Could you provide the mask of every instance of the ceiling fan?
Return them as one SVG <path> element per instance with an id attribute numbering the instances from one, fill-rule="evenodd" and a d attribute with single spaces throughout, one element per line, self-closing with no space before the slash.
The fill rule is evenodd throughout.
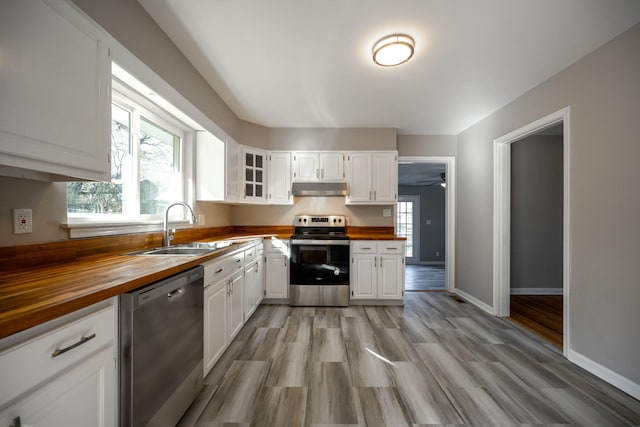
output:
<path id="1" fill-rule="evenodd" d="M 446 174 L 447 173 L 443 172 L 439 174 L 439 179 L 438 176 L 433 176 L 430 178 L 423 180 L 419 180 L 415 182 L 417 183 L 426 183 L 425 186 L 430 186 L 439 185 L 444 188 L 446 188 Z"/>

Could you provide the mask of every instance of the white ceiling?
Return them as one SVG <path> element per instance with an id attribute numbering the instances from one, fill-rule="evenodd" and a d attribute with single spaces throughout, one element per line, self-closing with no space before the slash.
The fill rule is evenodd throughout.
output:
<path id="1" fill-rule="evenodd" d="M 138 0 L 235 113 L 242 119 L 269 127 L 393 127 L 401 134 L 457 134 L 574 62 L 640 21 L 640 0 L 395 0 Z M 398 32 L 410 34 L 416 41 L 416 53 L 409 62 L 399 67 L 381 68 L 371 61 L 371 46 L 382 36 Z"/>

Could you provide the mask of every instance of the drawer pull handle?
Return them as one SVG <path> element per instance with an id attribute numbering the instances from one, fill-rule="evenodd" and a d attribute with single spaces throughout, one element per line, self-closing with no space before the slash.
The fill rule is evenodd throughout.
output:
<path id="1" fill-rule="evenodd" d="M 371 247 L 363 247 L 360 249 L 365 250 L 371 250 Z"/>
<path id="2" fill-rule="evenodd" d="M 73 349 L 82 345 L 95 338 L 96 334 L 94 333 L 86 337 L 82 337 L 79 341 L 65 348 L 55 350 L 51 355 L 52 359 L 53 358 L 57 357 Z"/>
<path id="3" fill-rule="evenodd" d="M 215 271 L 215 274 L 221 273 L 224 269 L 222 267 L 218 269 Z"/>
<path id="4" fill-rule="evenodd" d="M 241 260 L 239 257 L 237 260 L 236 258 L 236 261 L 237 263 L 242 261 Z"/>
<path id="5" fill-rule="evenodd" d="M 398 250 L 398 248 L 392 247 L 390 248 L 388 247 L 385 249 L 390 250 Z"/>

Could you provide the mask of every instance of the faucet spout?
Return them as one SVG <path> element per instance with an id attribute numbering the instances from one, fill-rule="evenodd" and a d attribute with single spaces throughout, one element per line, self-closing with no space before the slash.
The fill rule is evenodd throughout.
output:
<path id="1" fill-rule="evenodd" d="M 166 208 L 164 217 L 163 230 L 163 247 L 169 247 L 174 236 L 170 236 L 168 228 L 168 218 L 169 210 L 174 206 L 181 205 L 189 209 L 191 216 L 189 220 L 189 224 L 193 224 L 197 222 L 197 220 L 192 208 L 188 204 L 184 202 L 178 202 L 171 204 Z"/>

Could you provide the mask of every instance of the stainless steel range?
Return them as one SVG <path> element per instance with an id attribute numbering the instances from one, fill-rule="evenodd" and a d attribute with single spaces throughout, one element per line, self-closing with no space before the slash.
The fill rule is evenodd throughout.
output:
<path id="1" fill-rule="evenodd" d="M 299 215 L 294 218 L 294 234 L 291 238 L 290 279 L 289 300 L 291 306 L 349 306 L 349 239 L 346 234 L 346 217 L 339 215 Z"/>

